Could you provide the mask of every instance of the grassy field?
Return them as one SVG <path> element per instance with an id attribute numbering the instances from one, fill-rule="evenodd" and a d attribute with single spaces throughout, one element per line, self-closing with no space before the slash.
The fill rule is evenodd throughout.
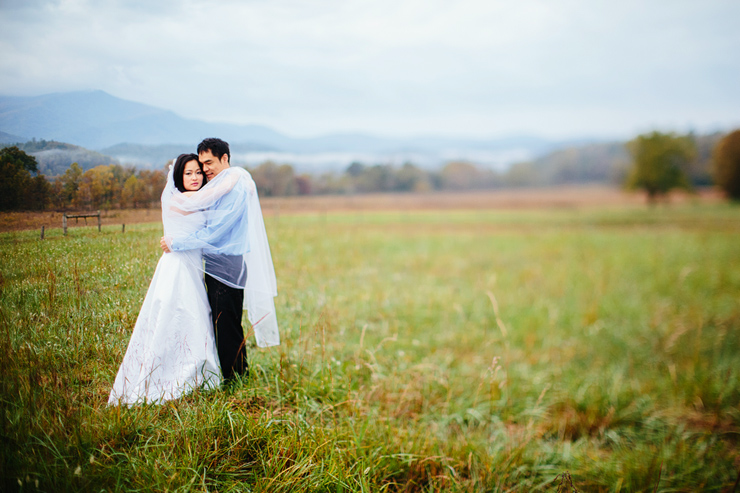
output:
<path id="1" fill-rule="evenodd" d="M 97 228 L 74 228 L 66 238 L 55 228 L 39 241 L 37 230 L 0 234 L 0 347 L 3 491 L 374 491 L 571 491 L 571 485 L 579 491 L 734 491 L 740 467 L 740 207 L 686 202 L 652 209 L 632 205 L 498 210 L 420 210 L 271 215 L 266 219 L 281 292 L 277 300 L 283 345 L 265 350 L 249 348 L 251 375 L 231 389 L 196 393 L 164 406 L 106 407 L 106 400 L 159 255 L 157 223 Z"/>

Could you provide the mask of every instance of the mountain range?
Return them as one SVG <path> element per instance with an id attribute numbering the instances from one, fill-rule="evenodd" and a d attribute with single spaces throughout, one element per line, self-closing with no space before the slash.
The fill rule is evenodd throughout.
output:
<path id="1" fill-rule="evenodd" d="M 205 137 L 217 136 L 230 142 L 235 161 L 242 157 L 247 165 L 250 157 L 280 159 L 281 154 L 290 154 L 300 167 L 315 167 L 304 171 L 316 171 L 325 168 L 346 167 L 353 158 L 412 160 L 423 166 L 437 165 L 449 159 L 469 159 L 483 165 L 500 167 L 516 160 L 527 159 L 576 142 L 554 142 L 532 136 L 482 140 L 433 137 L 405 138 L 386 138 L 362 134 L 335 134 L 309 138 L 293 138 L 265 126 L 213 123 L 184 118 L 170 111 L 115 97 L 103 91 L 93 90 L 50 94 L 26 97 L 0 96 L 0 142 L 7 143 L 27 141 L 35 138 L 68 143 L 98 151 L 123 163 L 146 167 L 158 166 L 178 153 L 190 150 Z"/>

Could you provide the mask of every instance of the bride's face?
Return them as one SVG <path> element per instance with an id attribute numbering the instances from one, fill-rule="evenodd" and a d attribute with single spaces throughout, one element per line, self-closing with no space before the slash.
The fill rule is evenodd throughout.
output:
<path id="1" fill-rule="evenodd" d="M 196 191 L 201 188 L 203 181 L 203 174 L 197 161 L 193 160 L 185 164 L 183 175 L 183 186 L 188 191 Z"/>

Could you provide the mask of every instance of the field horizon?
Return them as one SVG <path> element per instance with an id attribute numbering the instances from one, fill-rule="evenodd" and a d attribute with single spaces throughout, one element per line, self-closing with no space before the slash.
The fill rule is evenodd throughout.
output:
<path id="1" fill-rule="evenodd" d="M 317 195 L 278 197 L 261 197 L 260 202 L 265 216 L 284 214 L 324 214 L 334 212 L 446 210 L 532 209 L 549 208 L 588 208 L 610 206 L 646 206 L 645 194 L 604 185 L 551 186 L 550 187 L 464 191 L 354 194 L 338 195 Z M 4 232 L 46 228 L 61 228 L 63 211 L 43 211 L 39 212 L 0 212 L 0 233 Z M 161 210 L 157 208 L 101 210 L 101 221 L 103 225 L 135 224 L 161 221 Z M 689 203 L 717 203 L 723 201 L 721 194 L 716 188 L 704 188 L 692 193 L 675 191 L 665 197 L 661 205 L 675 205 Z M 93 224 L 96 219 L 70 219 L 69 228 Z"/>

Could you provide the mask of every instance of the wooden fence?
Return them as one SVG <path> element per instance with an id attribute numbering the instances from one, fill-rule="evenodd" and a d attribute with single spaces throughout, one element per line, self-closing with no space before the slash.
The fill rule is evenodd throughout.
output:
<path id="1" fill-rule="evenodd" d="M 65 212 L 63 215 L 63 233 L 66 237 L 67 233 L 68 219 L 76 219 L 76 223 L 79 218 L 84 218 L 86 225 L 87 223 L 87 217 L 97 217 L 98 229 L 99 233 L 101 230 L 101 215 L 99 209 L 97 212 L 91 213 L 69 214 Z"/>

